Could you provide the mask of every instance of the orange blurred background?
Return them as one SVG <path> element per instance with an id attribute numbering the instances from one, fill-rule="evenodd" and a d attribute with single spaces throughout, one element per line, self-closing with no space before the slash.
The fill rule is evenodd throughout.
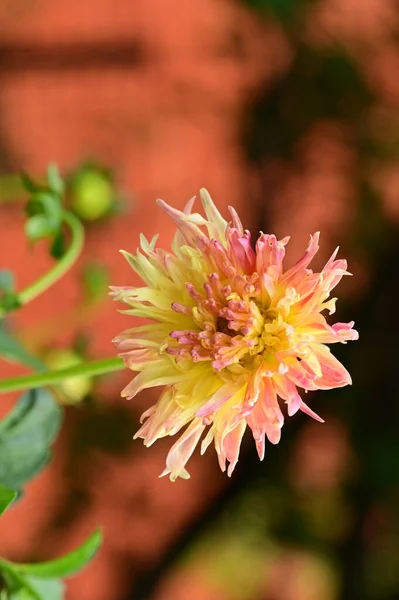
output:
<path id="1" fill-rule="evenodd" d="M 96 526 L 102 526 L 106 540 L 98 556 L 86 570 L 68 582 L 69 600 L 184 600 L 366 600 L 399 598 L 399 455 L 396 368 L 397 346 L 397 230 L 399 215 L 399 9 L 394 0 L 204 0 L 198 3 L 179 0 L 88 0 L 76 4 L 62 0 L 3 0 L 0 5 L 0 171 L 4 176 L 0 185 L 0 264 L 15 271 L 20 290 L 51 266 L 45 243 L 29 249 L 23 234 L 24 215 L 20 203 L 7 201 L 16 194 L 4 182 L 20 170 L 43 175 L 49 162 L 56 162 L 64 174 L 79 173 L 90 162 L 101 181 L 93 177 L 91 194 L 118 195 L 118 208 L 109 217 L 86 219 L 87 242 L 82 259 L 62 281 L 10 319 L 14 330 L 33 352 L 56 356 L 60 348 L 73 347 L 92 359 L 113 355 L 112 337 L 135 323 L 104 295 L 92 304 L 85 302 L 82 283 L 87 266 L 100 265 L 113 285 L 134 285 L 138 280 L 117 251 L 136 251 L 140 231 L 150 238 L 160 231 L 160 246 L 171 242 L 173 226 L 154 204 L 158 196 L 179 208 L 204 185 L 225 215 L 229 203 L 236 207 L 247 229 L 292 236 L 288 251 L 288 264 L 303 251 L 310 233 L 321 230 L 323 243 L 316 267 L 340 244 L 354 277 L 342 282 L 338 292 L 342 302 L 338 320 L 356 318 L 361 341 L 338 351 L 354 378 L 354 388 L 316 394 L 311 400 L 328 423 L 320 425 L 299 414 L 285 425 L 285 442 L 268 449 L 264 463 L 259 465 L 249 444 L 231 481 L 219 471 L 214 453 L 192 457 L 189 482 L 158 479 L 171 440 L 161 441 L 149 449 L 132 440 L 141 412 L 157 397 L 157 390 L 143 393 L 131 403 L 118 399 L 131 374 L 125 372 L 99 379 L 81 405 L 67 408 L 65 423 L 51 465 L 27 487 L 25 498 L 0 520 L 0 554 L 18 561 L 51 558 L 79 544 Z M 3 378 L 23 371 L 15 365 L 0 363 Z M 16 401 L 12 395 L 1 399 L 2 414 Z"/>

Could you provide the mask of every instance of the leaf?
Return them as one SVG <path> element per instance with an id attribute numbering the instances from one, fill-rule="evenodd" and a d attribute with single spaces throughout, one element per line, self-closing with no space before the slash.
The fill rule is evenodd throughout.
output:
<path id="1" fill-rule="evenodd" d="M 7 561 L 0 560 L 0 570 L 1 580 L 3 580 L 7 594 L 6 598 L 12 600 L 64 600 L 64 585 L 62 581 L 55 579 L 45 579 L 32 576 L 24 576 L 18 570 L 18 565 Z"/>
<path id="2" fill-rule="evenodd" d="M 22 305 L 17 294 L 12 292 L 4 292 L 0 297 L 0 305 L 4 312 L 9 312 L 17 309 L 21 307 Z"/>
<path id="3" fill-rule="evenodd" d="M 34 242 L 49 236 L 53 234 L 53 224 L 46 215 L 38 214 L 31 217 L 26 221 L 25 226 L 25 234 L 29 240 L 29 241 Z"/>
<path id="4" fill-rule="evenodd" d="M 42 600 L 41 596 L 36 591 L 31 585 L 29 581 L 19 574 L 13 563 L 0 559 L 0 571 L 1 579 L 5 586 L 8 594 L 6 598 L 12 600 Z"/>
<path id="5" fill-rule="evenodd" d="M 88 302 L 95 302 L 105 297 L 108 290 L 109 280 L 107 268 L 100 263 L 93 262 L 86 265 L 83 272 L 83 288 L 85 297 Z"/>
<path id="6" fill-rule="evenodd" d="M 14 287 L 15 281 L 14 275 L 12 271 L 5 269 L 1 269 L 0 272 L 0 291 L 10 292 L 14 291 Z"/>
<path id="7" fill-rule="evenodd" d="M 24 579 L 25 582 L 29 587 L 22 588 L 17 595 L 12 596 L 12 600 L 36 600 L 36 598 L 40 598 L 40 600 L 64 600 L 64 585 L 62 581 L 55 579 L 42 579 L 30 576 Z M 32 589 L 36 593 L 32 596 Z"/>
<path id="8" fill-rule="evenodd" d="M 34 193 L 44 188 L 42 185 L 36 182 L 26 173 L 22 172 L 20 176 L 23 186 L 26 190 L 27 191 L 31 193 Z"/>
<path id="9" fill-rule="evenodd" d="M 0 516 L 10 505 L 15 499 L 17 495 L 17 492 L 9 489 L 1 484 L 0 485 Z"/>
<path id="10" fill-rule="evenodd" d="M 8 361 L 21 363 L 29 366 L 37 370 L 42 371 L 46 370 L 46 366 L 37 358 L 31 355 L 24 348 L 18 341 L 7 332 L 0 323 L 0 356 Z"/>
<path id="11" fill-rule="evenodd" d="M 33 564 L 22 564 L 14 563 L 0 559 L 0 580 L 4 580 L 11 600 L 64 600 L 64 586 L 58 577 L 65 577 L 74 573 L 85 566 L 93 557 L 99 548 L 102 540 L 101 532 L 96 531 L 82 546 L 69 554 L 56 560 Z"/>
<path id="12" fill-rule="evenodd" d="M 13 409 L 0 423 L 0 482 L 11 488 L 17 489 L 36 474 L 47 464 L 51 457 L 49 447 L 54 440 L 61 426 L 62 410 L 54 400 L 52 394 L 45 389 L 36 389 L 28 392 L 23 395 Z"/>
<path id="13" fill-rule="evenodd" d="M 102 536 L 100 531 L 96 531 L 83 545 L 70 553 L 56 560 L 33 564 L 18 564 L 14 567 L 23 575 L 27 574 L 42 578 L 51 578 L 51 579 L 68 576 L 83 568 L 94 556 L 100 547 L 102 540 Z"/>
<path id="14" fill-rule="evenodd" d="M 20 304 L 17 293 L 14 290 L 14 276 L 12 272 L 3 268 L 0 272 L 0 307 L 6 312 L 19 308 Z"/>
<path id="15" fill-rule="evenodd" d="M 61 227 L 62 219 L 62 206 L 59 196 L 53 191 L 44 189 L 33 194 L 26 205 L 26 211 L 28 219 L 25 225 L 25 234 L 32 243 L 45 237 L 56 236 Z"/>
<path id="16" fill-rule="evenodd" d="M 50 189 L 60 196 L 64 194 L 65 189 L 65 185 L 63 180 L 59 172 L 57 165 L 53 164 L 49 164 L 47 172 L 47 178 Z"/>
<path id="17" fill-rule="evenodd" d="M 50 253 L 52 257 L 58 260 L 65 254 L 66 247 L 66 243 L 65 236 L 61 227 L 53 241 L 50 249 Z"/>

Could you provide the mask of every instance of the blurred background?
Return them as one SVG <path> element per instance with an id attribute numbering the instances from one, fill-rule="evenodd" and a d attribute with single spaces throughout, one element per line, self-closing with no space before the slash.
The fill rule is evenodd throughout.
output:
<path id="1" fill-rule="evenodd" d="M 300 413 L 286 422 L 282 443 L 268 447 L 264 463 L 260 463 L 248 438 L 232 480 L 219 472 L 214 451 L 190 460 L 190 481 L 158 479 L 171 441 L 165 439 L 149 449 L 132 440 L 141 412 L 154 402 L 159 390 L 143 393 L 130 403 L 118 397 L 131 375 L 126 371 L 91 382 L 79 379 L 66 382 L 57 394 L 66 407 L 66 418 L 52 464 L 28 486 L 25 498 L 0 521 L 0 555 L 21 561 L 51 558 L 77 545 L 100 524 L 106 537 L 99 555 L 83 573 L 68 582 L 68 600 L 394 600 L 399 598 L 399 508 L 398 362 L 399 81 L 399 8 L 396 0 L 136 0 L 68 2 L 64 0 L 0 0 L 0 263 L 15 270 L 20 290 L 51 265 L 45 243 L 29 248 L 23 235 L 23 194 L 15 174 L 24 169 L 41 176 L 49 162 L 57 162 L 68 181 L 68 203 L 86 224 L 87 242 L 83 257 L 67 277 L 8 321 L 18 338 L 53 368 L 114 354 L 111 338 L 136 323 L 107 298 L 107 285 L 135 285 L 138 281 L 117 250 L 135 251 L 140 231 L 149 237 L 160 231 L 160 245 L 169 244 L 174 229 L 154 203 L 157 196 L 178 207 L 205 185 L 225 215 L 228 203 L 236 206 L 247 229 L 293 236 L 288 248 L 288 265 L 302 253 L 311 232 L 322 231 L 322 247 L 314 267 L 320 267 L 338 244 L 354 276 L 340 283 L 337 321 L 355 320 L 361 341 L 332 349 L 353 375 L 353 387 L 312 394 L 311 405 L 327 422 L 322 426 Z M 22 373 L 20 366 L 0 363 L 0 376 Z M 15 396 L 1 397 L 1 413 L 13 405 Z"/>

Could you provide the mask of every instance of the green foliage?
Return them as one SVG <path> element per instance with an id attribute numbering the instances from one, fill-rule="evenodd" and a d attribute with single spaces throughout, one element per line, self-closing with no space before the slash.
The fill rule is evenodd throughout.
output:
<path id="1" fill-rule="evenodd" d="M 15 499 L 18 493 L 14 491 L 9 489 L 1 484 L 0 485 L 0 515 L 10 506 Z"/>
<path id="2" fill-rule="evenodd" d="M 90 561 L 100 547 L 102 536 L 100 532 L 96 531 L 81 547 L 58 559 L 41 563 L 29 564 L 22 564 L 18 565 L 19 572 L 24 574 L 42 578 L 50 578 L 67 577 L 78 571 Z"/>
<path id="3" fill-rule="evenodd" d="M 64 210 L 63 201 L 65 186 L 56 166 L 49 165 L 46 183 L 39 183 L 24 173 L 21 178 L 24 188 L 28 191 L 29 197 L 26 207 L 27 218 L 25 232 L 31 244 L 46 237 L 51 241 L 50 254 L 59 261 L 45 274 L 30 286 L 17 294 L 15 290 L 13 273 L 8 270 L 0 270 L 0 319 L 8 312 L 22 306 L 46 290 L 69 270 L 78 257 L 83 247 L 84 231 L 80 221 L 72 214 Z M 23 485 L 39 472 L 51 458 L 51 447 L 60 429 L 62 418 L 62 410 L 48 389 L 36 388 L 28 391 L 21 397 L 10 412 L 0 422 L 0 516 L 15 501 Z M 101 533 L 95 532 L 82 546 L 69 554 L 56 560 L 33 564 L 16 564 L 0 558 L 0 600 L 62 600 L 64 596 L 64 586 L 60 578 L 71 575 L 86 565 L 101 545 Z M 6 329 L 5 322 L 0 320 L 0 358 L 28 366 L 39 372 L 15 378 L 24 382 L 18 389 L 28 389 L 39 384 L 35 378 L 49 375 L 47 367 L 38 359 L 32 356 Z M 88 300 L 96 300 L 107 284 L 107 274 L 99 267 L 88 271 L 85 281 Z M 71 239 L 67 246 L 63 228 L 64 224 L 70 229 Z M 50 372 L 50 379 L 44 382 L 47 386 L 57 380 L 57 375 Z M 4 384 L 14 379 L 9 378 L 2 381 L 3 391 L 8 389 Z M 101 374 L 104 370 L 101 365 L 96 367 Z"/>
<path id="4" fill-rule="evenodd" d="M 65 185 L 63 180 L 60 174 L 57 166 L 53 164 L 48 165 L 47 175 L 48 185 L 51 191 L 61 197 L 65 192 Z"/>
<path id="5" fill-rule="evenodd" d="M 0 559 L 0 599 L 13 600 L 64 600 L 64 586 L 60 578 L 70 576 L 84 567 L 94 556 L 101 545 L 102 537 L 100 532 L 96 530 L 80 547 L 60 558 L 51 561 L 29 564 L 20 564 Z M 17 496 L 17 492 L 11 490 L 0 484 L 0 515 L 10 506 Z"/>
<path id="6" fill-rule="evenodd" d="M 2 269 L 0 272 L 0 307 L 6 311 L 13 310 L 20 307 L 20 303 L 18 299 L 17 295 L 15 291 L 15 281 L 14 274 L 10 270 Z"/>
<path id="7" fill-rule="evenodd" d="M 23 578 L 24 586 L 11 596 L 11 600 L 34 600 L 38 599 L 43 600 L 63 600 L 65 587 L 62 581 L 55 579 L 42 579 L 30 576 Z"/>
<path id="8" fill-rule="evenodd" d="M 108 290 L 109 280 L 108 271 L 106 267 L 100 263 L 92 262 L 85 266 L 83 273 L 83 291 L 87 302 L 93 303 L 103 298 L 106 294 Z"/>
<path id="9" fill-rule="evenodd" d="M 70 576 L 84 567 L 94 556 L 100 547 L 102 539 L 101 533 L 97 531 L 77 549 L 62 557 L 53 561 L 47 561 L 42 563 L 24 564 L 13 563 L 0 559 L 0 571 L 8 596 L 5 598 L 12 600 L 62 600 L 64 596 L 64 587 L 59 578 Z"/>
<path id="10" fill-rule="evenodd" d="M 30 390 L 23 395 L 13 409 L 0 423 L 0 483 L 14 489 L 18 489 L 41 470 L 48 462 L 51 456 L 49 448 L 53 442 L 60 428 L 62 416 L 62 410 L 55 401 L 51 393 L 44 389 Z"/>
<path id="11" fill-rule="evenodd" d="M 25 174 L 21 177 L 26 190 L 30 193 L 30 197 L 26 207 L 28 218 L 25 225 L 25 234 L 32 243 L 44 238 L 51 237 L 55 240 L 60 235 L 63 213 L 62 201 L 64 192 L 64 183 L 55 165 L 50 165 L 47 174 L 47 184 L 38 184 Z M 53 250 L 56 258 L 60 258 L 57 254 L 62 245 L 58 242 Z"/>
<path id="12" fill-rule="evenodd" d="M 0 320 L 0 357 L 8 361 L 13 362 L 21 363 L 40 371 L 45 370 L 45 365 L 37 358 L 33 356 L 24 348 L 22 344 L 15 339 L 5 328 L 3 323 Z"/>
<path id="13" fill-rule="evenodd" d="M 295 21 L 300 11 L 304 9 L 313 0 L 244 0 L 244 3 L 255 9 L 269 16 L 271 14 L 281 21 L 284 25 L 288 25 Z"/>

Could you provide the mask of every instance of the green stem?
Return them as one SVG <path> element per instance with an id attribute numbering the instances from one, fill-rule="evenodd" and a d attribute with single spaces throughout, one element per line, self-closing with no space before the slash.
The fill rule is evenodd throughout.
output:
<path id="1" fill-rule="evenodd" d="M 62 369 L 32 374 L 0 380 L 0 393 L 4 393 L 14 391 L 34 388 L 58 384 L 67 378 L 78 376 L 92 377 L 124 369 L 124 364 L 121 359 L 115 357 L 81 364 Z"/>
<path id="2" fill-rule="evenodd" d="M 82 251 L 84 243 L 84 229 L 79 219 L 69 212 L 63 212 L 63 220 L 69 227 L 72 234 L 72 239 L 69 248 L 61 259 L 46 273 L 23 291 L 18 294 L 18 299 L 21 305 L 25 305 L 45 291 L 60 279 L 74 264 Z M 6 311 L 0 307 L 0 318 L 4 317 Z"/>
<path id="3" fill-rule="evenodd" d="M 63 216 L 63 220 L 70 228 L 72 235 L 72 239 L 69 248 L 61 259 L 56 263 L 54 267 L 35 282 L 20 293 L 18 297 L 22 305 L 26 304 L 38 296 L 45 291 L 61 278 L 74 264 L 82 251 L 84 243 L 84 229 L 79 219 L 69 212 L 64 212 Z"/>

